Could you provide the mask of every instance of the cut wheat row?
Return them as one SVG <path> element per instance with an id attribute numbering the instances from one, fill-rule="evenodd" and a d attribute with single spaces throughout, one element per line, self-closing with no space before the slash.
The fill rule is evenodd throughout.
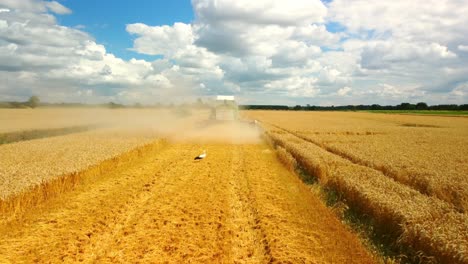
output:
<path id="1" fill-rule="evenodd" d="M 439 171 L 432 171 L 423 167 L 406 167 L 402 169 L 398 164 L 394 164 L 388 153 L 382 153 L 386 150 L 382 148 L 356 147 L 353 145 L 340 143 L 340 135 L 334 135 L 333 140 L 325 141 L 307 134 L 298 132 L 288 131 L 298 137 L 317 145 L 321 146 L 329 151 L 353 162 L 354 163 L 366 166 L 382 172 L 385 175 L 418 191 L 423 194 L 436 197 L 454 205 L 459 212 L 466 212 L 468 209 L 468 182 L 464 179 L 467 177 L 460 172 L 453 173 L 448 177 L 441 175 Z M 434 158 L 427 153 L 422 157 L 409 157 L 405 163 L 409 163 L 413 160 L 421 160 Z M 390 140 L 387 138 L 374 145 L 383 146 L 391 142 L 396 142 L 396 140 Z M 461 166 L 453 165 L 453 167 L 446 167 L 447 174 L 457 169 L 460 170 Z M 387 156 L 387 159 L 378 159 L 374 158 L 379 154 L 382 156 Z M 369 157 L 371 152 L 373 157 Z M 438 156 L 435 158 L 442 158 Z"/>
<path id="2" fill-rule="evenodd" d="M 433 196 L 452 204 L 461 212 L 468 212 L 468 119 L 445 117 L 431 117 L 371 114 L 366 113 L 320 112 L 275 112 L 258 111 L 245 113 L 251 117 L 272 124 L 287 130 L 302 138 L 321 146 L 330 151 L 354 162 L 381 171 L 387 176 L 414 189 L 423 194 Z"/>
<path id="3" fill-rule="evenodd" d="M 423 251 L 427 256 L 431 256 L 444 263 L 466 263 L 468 259 L 468 219 L 466 215 L 456 212 L 453 207 L 437 199 L 423 195 L 416 191 L 385 176 L 380 172 L 367 167 L 354 164 L 315 145 L 307 142 L 289 133 L 271 131 L 269 135 L 274 142 L 289 151 L 306 169 L 310 173 L 318 177 L 322 184 L 330 186 L 340 192 L 351 205 L 364 213 L 371 215 L 381 227 L 398 237 L 401 244 L 411 248 L 415 251 Z"/>

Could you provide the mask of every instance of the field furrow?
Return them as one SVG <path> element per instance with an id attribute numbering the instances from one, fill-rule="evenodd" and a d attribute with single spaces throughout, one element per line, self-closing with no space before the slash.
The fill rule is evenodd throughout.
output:
<path id="1" fill-rule="evenodd" d="M 265 238 L 263 230 L 259 226 L 259 218 L 257 210 L 254 203 L 255 201 L 252 195 L 252 190 L 249 184 L 245 166 L 245 160 L 240 146 L 233 146 L 233 159 L 231 163 L 231 171 L 228 178 L 228 205 L 230 217 L 226 220 L 230 231 L 228 234 L 229 238 L 227 255 L 229 255 L 231 260 L 236 262 L 253 263 L 264 263 L 271 261 L 271 254 L 268 249 L 268 243 Z"/>
<path id="2" fill-rule="evenodd" d="M 276 154 L 266 147 L 261 148 L 247 144 L 243 149 L 243 153 L 250 153 L 245 156 L 245 171 L 254 173 L 247 173 L 249 185 L 252 191 L 253 200 L 259 219 L 259 226 L 263 231 L 273 261 L 280 263 L 373 263 L 367 252 L 362 250 L 360 242 L 342 224 L 336 217 L 322 202 L 318 197 L 312 194 L 296 175 L 289 173 L 277 159 Z"/>

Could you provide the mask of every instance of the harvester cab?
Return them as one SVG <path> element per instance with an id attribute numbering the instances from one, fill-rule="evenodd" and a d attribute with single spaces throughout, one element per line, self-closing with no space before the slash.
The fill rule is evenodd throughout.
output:
<path id="1" fill-rule="evenodd" d="M 238 120 L 238 106 L 235 100 L 235 96 L 224 96 L 218 95 L 215 100 L 211 109 L 211 118 L 212 120 L 223 121 L 233 121 Z"/>

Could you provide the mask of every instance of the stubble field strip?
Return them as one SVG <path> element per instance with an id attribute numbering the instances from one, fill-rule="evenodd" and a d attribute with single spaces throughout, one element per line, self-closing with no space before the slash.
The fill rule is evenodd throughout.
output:
<path id="1" fill-rule="evenodd" d="M 82 261 L 89 262 L 167 262 L 171 263 L 192 262 L 202 263 L 213 262 L 238 263 L 292 262 L 317 263 L 373 263 L 373 259 L 360 243 L 306 187 L 277 161 L 274 153 L 262 144 L 246 144 L 242 145 L 218 144 L 175 143 L 161 150 L 151 149 L 138 159 L 104 173 L 95 182 L 85 182 L 72 191 L 50 200 L 34 210 L 26 212 L 21 222 L 12 221 L 1 226 L 0 260 L 6 262 Z M 192 156 L 203 147 L 207 149 L 210 157 L 200 162 L 194 162 Z"/>
<path id="2" fill-rule="evenodd" d="M 423 195 L 409 187 L 383 175 L 380 171 L 354 163 L 319 146 L 273 126 L 264 125 L 274 143 L 284 148 L 311 174 L 319 178 L 321 183 L 338 191 L 352 207 L 365 214 L 371 215 L 378 225 L 377 227 L 385 233 L 393 235 L 399 245 L 415 252 L 419 251 L 444 263 L 463 263 L 467 262 L 468 238 L 468 218 L 466 214 L 459 213 L 450 205 L 436 198 Z"/>

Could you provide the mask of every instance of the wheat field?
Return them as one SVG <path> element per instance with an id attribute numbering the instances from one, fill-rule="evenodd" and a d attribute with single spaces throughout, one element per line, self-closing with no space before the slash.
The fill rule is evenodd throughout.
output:
<path id="1" fill-rule="evenodd" d="M 15 143 L 0 146 L 0 153 L 2 153 L 2 158 L 0 161 L 0 188 L 1 198 L 5 199 L 30 187 L 56 178 L 61 176 L 78 172 L 84 170 L 93 165 L 114 157 L 131 150 L 151 143 L 156 140 L 156 136 L 150 132 L 138 131 L 126 131 L 110 129 L 80 133 L 64 136 Z"/>
<path id="2" fill-rule="evenodd" d="M 0 128 L 0 133 L 34 130 L 55 129 L 59 128 L 92 125 L 119 125 L 123 124 L 134 125 L 148 124 L 150 122 L 156 123 L 167 122 L 167 118 L 172 118 L 171 111 L 164 109 L 117 109 L 95 108 L 39 108 L 37 109 L 0 109 L 0 122 L 2 125 Z"/>
<path id="3" fill-rule="evenodd" d="M 289 153 L 308 171 L 319 179 L 322 185 L 333 188 L 343 195 L 348 203 L 363 213 L 371 215 L 380 228 L 393 235 L 402 247 L 409 247 L 418 252 L 423 252 L 431 259 L 445 263 L 464 263 L 468 261 L 468 218 L 466 212 L 468 197 L 467 193 L 468 159 L 468 119 L 462 118 L 405 116 L 362 113 L 352 113 L 251 111 L 243 113 L 251 118 L 261 121 L 271 140 Z"/>
<path id="4" fill-rule="evenodd" d="M 157 118 L 162 112 L 144 110 L 141 115 L 149 115 L 148 119 L 135 117 L 133 122 L 123 121 L 121 117 L 113 117 L 119 124 L 90 131 L 0 145 L 0 154 L 2 158 L 0 190 L 3 198 L 0 202 L 0 263 L 54 262 L 145 263 L 376 263 L 378 258 L 366 248 L 356 234 L 343 224 L 329 208 L 289 169 L 284 167 L 277 157 L 276 151 L 261 141 L 261 129 L 246 122 L 222 123 L 207 123 L 207 113 L 195 112 L 186 117 L 164 116 Z M 192 160 L 203 150 L 208 151 L 207 159 L 200 161 Z M 134 113 L 130 114 L 120 109 L 117 114 L 131 117 Z"/>
<path id="5" fill-rule="evenodd" d="M 369 263 L 395 261 L 377 255 L 348 227 L 343 224 L 335 210 L 324 205 L 323 197 L 300 180 L 296 169 L 300 167 L 316 178 L 322 186 L 338 193 L 344 203 L 360 213 L 372 217 L 374 227 L 393 239 L 394 246 L 410 256 L 401 259 L 416 259 L 423 262 L 464 263 L 468 261 L 467 172 L 468 118 L 430 117 L 358 113 L 245 111 L 241 114 L 250 121 L 216 123 L 208 122 L 208 111 L 195 110 L 183 115 L 170 110 L 135 109 L 99 110 L 101 119 L 92 120 L 91 110 L 65 109 L 73 116 L 81 116 L 79 124 L 99 124 L 90 131 L 73 131 L 69 134 L 49 136 L 0 145 L 0 242 L 0 261 L 8 263 L 25 262 L 123 262 L 270 263 Z M 6 126 L 9 134 L 34 129 L 47 129 L 48 125 L 36 122 L 45 112 L 26 113 L 18 110 L 18 120 Z M 53 113 L 48 122 L 54 123 L 56 128 L 66 128 L 74 124 L 59 120 L 62 113 Z M 192 161 L 205 148 L 209 158 L 200 162 Z"/>

